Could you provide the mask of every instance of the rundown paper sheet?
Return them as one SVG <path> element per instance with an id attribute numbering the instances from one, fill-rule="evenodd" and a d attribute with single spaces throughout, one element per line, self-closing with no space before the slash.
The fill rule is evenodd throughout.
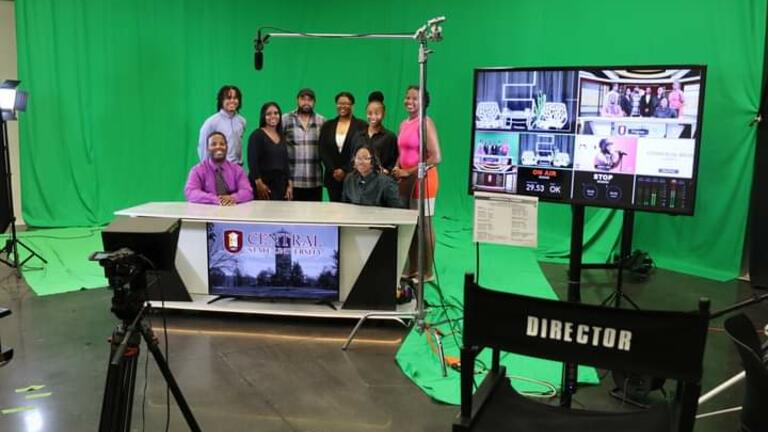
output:
<path id="1" fill-rule="evenodd" d="M 538 233 L 537 229 L 538 211 L 538 198 L 525 196 L 482 192 L 475 192 L 474 220 L 473 237 L 475 242 L 490 243 L 537 248 Z"/>

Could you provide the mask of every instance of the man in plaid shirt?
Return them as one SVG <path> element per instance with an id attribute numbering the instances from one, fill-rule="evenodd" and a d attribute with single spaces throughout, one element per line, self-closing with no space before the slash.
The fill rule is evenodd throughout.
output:
<path id="1" fill-rule="evenodd" d="M 282 119 L 283 131 L 288 147 L 289 162 L 293 184 L 293 199 L 297 201 L 322 201 L 322 171 L 320 160 L 318 144 L 320 129 L 325 121 L 323 116 L 314 112 L 315 96 L 313 89 L 305 88 L 299 91 L 297 97 L 297 109 L 284 115 Z"/>

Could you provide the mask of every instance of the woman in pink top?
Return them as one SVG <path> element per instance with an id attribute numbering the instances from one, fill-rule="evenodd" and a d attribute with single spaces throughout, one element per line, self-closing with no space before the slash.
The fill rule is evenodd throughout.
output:
<path id="1" fill-rule="evenodd" d="M 672 83 L 673 88 L 670 92 L 668 96 L 669 106 L 672 110 L 676 112 L 678 118 L 682 117 L 683 108 L 685 103 L 683 93 L 680 88 L 680 84 L 677 80 Z"/>
<path id="2" fill-rule="evenodd" d="M 401 123 L 398 136 L 399 159 L 392 173 L 399 183 L 401 196 L 406 203 L 410 203 L 410 208 L 416 209 L 418 205 L 418 184 L 417 173 L 419 158 L 419 116 L 420 106 L 418 86 L 409 86 L 406 92 L 404 104 L 409 117 Z M 426 117 L 426 158 L 425 162 L 427 166 L 425 190 L 425 217 L 424 221 L 427 238 L 424 262 L 424 281 L 434 280 L 433 267 L 433 261 L 435 238 L 434 231 L 432 227 L 432 219 L 438 187 L 438 175 L 436 166 L 441 162 L 441 155 L 436 128 L 431 118 Z M 409 251 L 408 269 L 405 276 L 409 278 L 417 276 L 418 248 L 416 235 Z M 426 107 L 429 103 L 428 93 L 425 97 Z"/>

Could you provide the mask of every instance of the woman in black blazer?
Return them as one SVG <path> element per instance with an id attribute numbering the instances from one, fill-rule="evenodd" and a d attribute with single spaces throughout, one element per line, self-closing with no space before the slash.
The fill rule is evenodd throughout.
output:
<path id="1" fill-rule="evenodd" d="M 330 201 L 337 202 L 341 201 L 344 179 L 347 173 L 351 171 L 352 147 L 353 136 L 367 128 L 367 123 L 354 117 L 352 113 L 355 100 L 353 95 L 348 92 L 340 92 L 335 98 L 338 117 L 324 123 L 321 129 L 319 139 L 319 147 L 320 155 L 324 168 L 324 184 L 328 191 Z"/>

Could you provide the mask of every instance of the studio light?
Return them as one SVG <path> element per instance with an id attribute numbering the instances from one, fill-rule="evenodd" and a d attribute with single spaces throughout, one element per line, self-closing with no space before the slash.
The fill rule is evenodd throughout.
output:
<path id="1" fill-rule="evenodd" d="M 17 90 L 20 81 L 16 80 L 4 80 L 0 85 L 0 111 L 2 114 L 2 119 L 7 121 L 16 119 L 15 113 L 18 111 L 26 111 L 27 93 L 22 91 Z"/>
<path id="2" fill-rule="evenodd" d="M 5 245 L 0 248 L 0 263 L 7 265 L 15 270 L 18 277 L 21 277 L 21 270 L 25 263 L 33 258 L 38 258 L 46 265 L 47 261 L 40 255 L 18 239 L 16 231 L 16 219 L 14 211 L 11 167 L 7 121 L 16 120 L 16 112 L 26 111 L 27 93 L 17 89 L 21 81 L 15 80 L 5 80 L 0 83 L 0 225 L 0 232 L 4 232 L 10 227 L 10 237 L 5 239 Z M 29 255 L 22 259 L 19 253 L 19 246 L 27 251 Z"/>

